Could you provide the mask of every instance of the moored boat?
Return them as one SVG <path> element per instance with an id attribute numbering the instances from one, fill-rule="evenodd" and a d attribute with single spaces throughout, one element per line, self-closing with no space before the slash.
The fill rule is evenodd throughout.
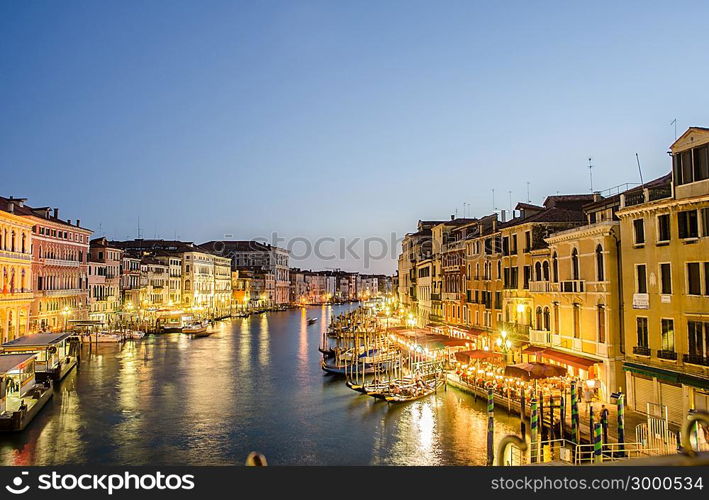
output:
<path id="1" fill-rule="evenodd" d="M 208 325 L 206 322 L 196 322 L 182 328 L 182 333 L 198 335 L 199 334 L 206 333 Z"/>
<path id="2" fill-rule="evenodd" d="M 0 432 L 21 431 L 27 426 L 53 395 L 53 383 L 51 379 L 47 379 L 42 383 L 37 382 L 35 369 L 37 353 L 21 353 L 19 354 L 6 354 L 0 355 L 0 402 Z"/>
<path id="3" fill-rule="evenodd" d="M 307 324 L 310 325 L 312 325 L 316 323 L 317 322 L 317 318 L 308 318 L 307 320 Z"/>

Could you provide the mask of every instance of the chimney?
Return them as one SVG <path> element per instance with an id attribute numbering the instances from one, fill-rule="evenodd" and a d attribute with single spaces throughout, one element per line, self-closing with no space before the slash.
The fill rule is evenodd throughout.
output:
<path id="1" fill-rule="evenodd" d="M 59 216 L 59 210 L 58 208 L 54 208 L 54 218 L 58 218 Z"/>
<path id="2" fill-rule="evenodd" d="M 67 222 L 70 226 L 71 224 L 71 219 L 68 219 Z"/>
<path id="3" fill-rule="evenodd" d="M 455 215 L 452 214 L 450 217 L 451 221 L 454 220 L 455 220 Z"/>
<path id="4" fill-rule="evenodd" d="M 79 227 L 80 227 L 80 219 L 77 219 L 76 222 L 76 226 Z"/>
<path id="5" fill-rule="evenodd" d="M 10 213 L 14 213 L 14 204 L 15 203 L 12 202 L 8 203 L 8 207 L 7 211 Z"/>

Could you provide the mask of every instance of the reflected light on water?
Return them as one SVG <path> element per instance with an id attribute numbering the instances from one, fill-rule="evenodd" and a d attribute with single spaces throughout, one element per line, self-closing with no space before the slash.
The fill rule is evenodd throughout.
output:
<path id="1" fill-rule="evenodd" d="M 0 463 L 8 465 L 54 465 L 84 463 L 112 465 L 178 465 L 241 464 L 251 450 L 263 451 L 271 464 L 365 465 L 370 464 L 414 465 L 468 465 L 485 463 L 486 425 L 485 404 L 450 388 L 431 397 L 403 405 L 390 405 L 356 393 L 344 386 L 343 380 L 322 374 L 318 349 L 321 334 L 335 314 L 353 308 L 347 304 L 274 313 L 218 323 L 211 337 L 195 338 L 182 334 L 164 334 L 121 345 L 109 344 L 82 348 L 81 366 L 56 387 L 54 397 L 24 432 L 4 436 L 0 443 Z M 517 424 L 500 410 L 501 422 L 496 423 L 496 436 L 515 431 Z M 320 327 L 307 325 L 307 316 L 318 316 Z"/>

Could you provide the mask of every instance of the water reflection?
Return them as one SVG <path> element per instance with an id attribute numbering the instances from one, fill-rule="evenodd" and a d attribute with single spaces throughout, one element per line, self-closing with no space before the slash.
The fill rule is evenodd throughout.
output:
<path id="1" fill-rule="evenodd" d="M 331 317 L 350 306 L 324 306 L 262 315 L 220 323 L 214 336 L 195 339 L 179 333 L 153 337 L 119 346 L 103 345 L 85 351 L 78 371 L 72 372 L 56 390 L 55 396 L 25 432 L 0 436 L 0 461 L 7 465 L 36 465 L 80 463 L 119 464 L 241 464 L 250 450 L 263 451 L 272 464 L 389 464 L 404 465 L 481 464 L 485 462 L 486 419 L 484 403 L 449 388 L 429 398 L 397 406 L 357 394 L 345 387 L 341 380 L 323 374 L 317 349 L 321 334 Z M 515 421 L 502 417 L 495 427 L 498 435 L 512 431 Z M 318 317 L 318 325 L 307 326 L 307 317 Z"/>

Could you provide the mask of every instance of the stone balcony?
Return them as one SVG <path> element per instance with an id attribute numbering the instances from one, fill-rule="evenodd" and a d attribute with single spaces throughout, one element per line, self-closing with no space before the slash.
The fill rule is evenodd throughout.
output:
<path id="1" fill-rule="evenodd" d="M 60 289 L 58 290 L 44 290 L 37 292 L 43 295 L 49 297 L 53 297 L 70 296 L 79 295 L 87 293 L 87 290 L 77 289 Z"/>
<path id="2" fill-rule="evenodd" d="M 9 259 L 13 259 L 24 260 L 30 262 L 32 259 L 32 253 L 26 253 L 18 252 L 7 250 L 0 250 L 0 258 Z"/>
<path id="3" fill-rule="evenodd" d="M 77 268 L 81 266 L 82 263 L 80 261 L 63 259 L 48 258 L 44 258 L 42 261 L 44 265 L 48 266 L 69 267 L 73 267 Z"/>

